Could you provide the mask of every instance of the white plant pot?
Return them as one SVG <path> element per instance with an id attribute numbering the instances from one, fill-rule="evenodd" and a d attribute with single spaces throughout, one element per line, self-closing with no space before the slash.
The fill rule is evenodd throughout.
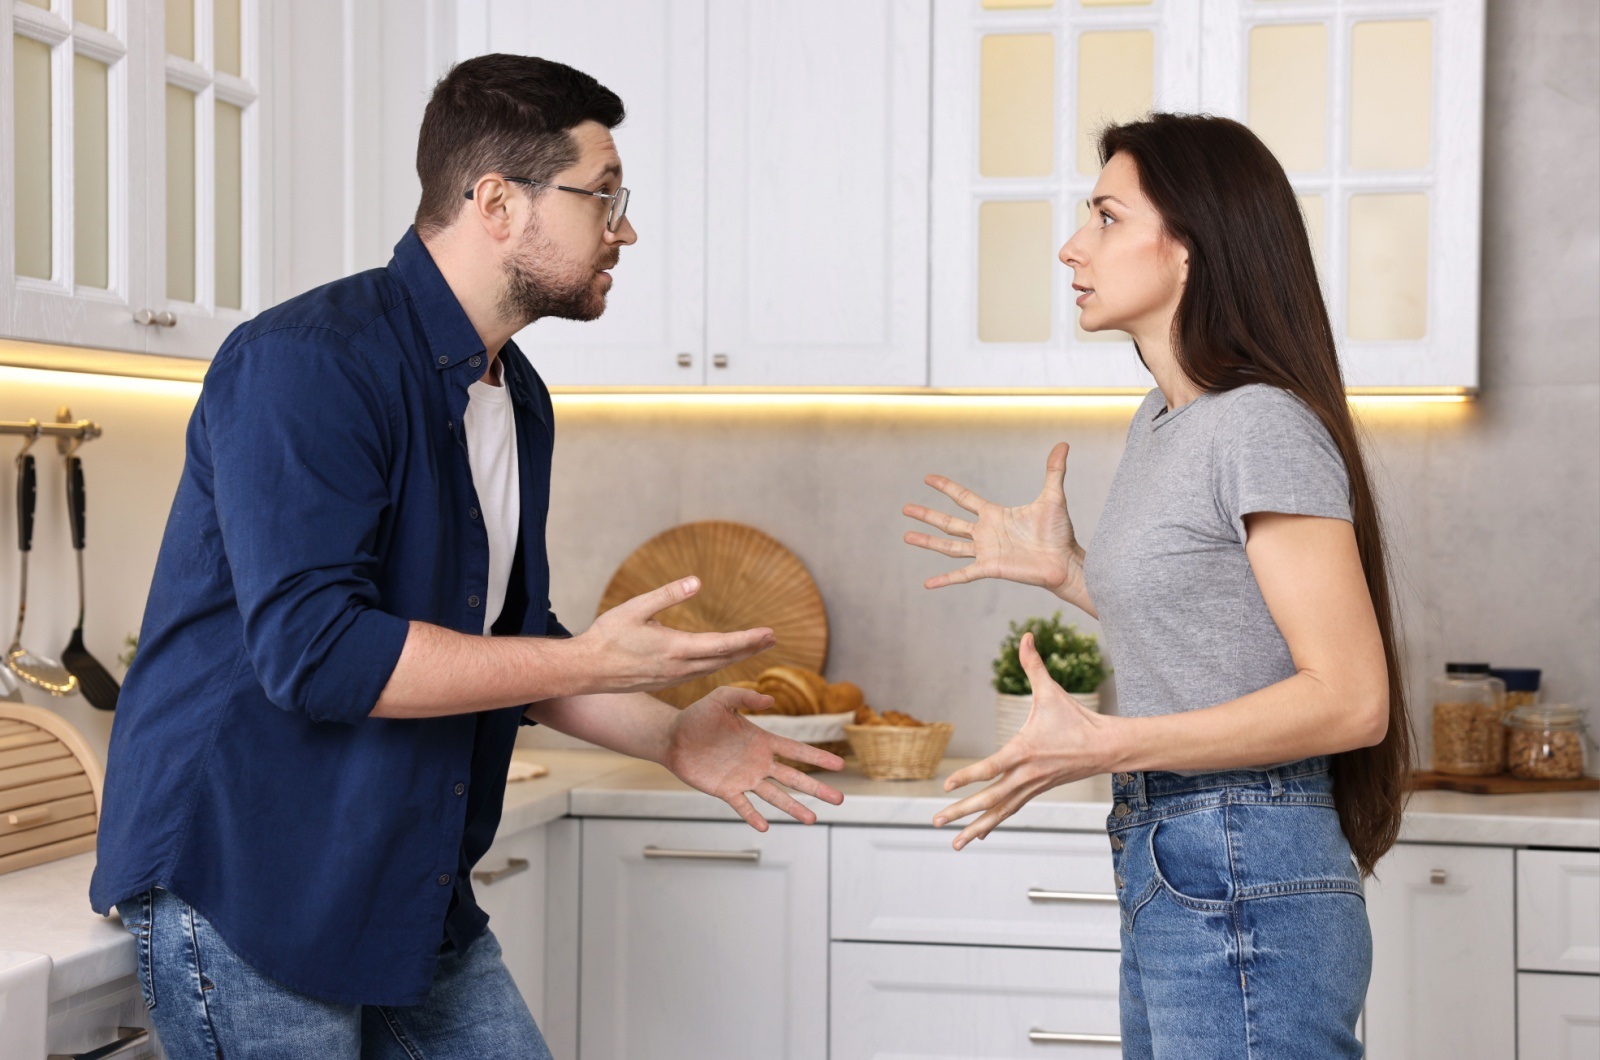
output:
<path id="1" fill-rule="evenodd" d="M 1000 749 L 1016 735 L 1025 723 L 1032 709 L 1032 696 L 996 693 L 995 732 L 995 750 Z M 1100 696 L 1097 692 L 1073 694 L 1073 698 L 1089 710 L 1099 712 Z"/>

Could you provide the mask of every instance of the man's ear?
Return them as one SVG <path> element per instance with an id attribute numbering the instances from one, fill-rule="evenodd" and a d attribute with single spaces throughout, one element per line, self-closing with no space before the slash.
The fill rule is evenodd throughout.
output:
<path id="1" fill-rule="evenodd" d="M 462 204 L 464 213 L 476 221 L 490 238 L 498 241 L 509 239 L 512 233 L 512 218 L 513 204 L 510 184 L 494 173 L 481 178 L 471 191 L 470 197 Z"/>

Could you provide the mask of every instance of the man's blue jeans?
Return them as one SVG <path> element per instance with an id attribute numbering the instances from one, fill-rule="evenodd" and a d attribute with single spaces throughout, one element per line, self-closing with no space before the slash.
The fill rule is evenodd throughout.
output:
<path id="1" fill-rule="evenodd" d="M 138 977 L 158 1035 L 170 1060 L 233 1060 L 237 1058 L 433 1060 L 512 1058 L 519 1060 L 549 1060 L 550 1053 L 504 963 L 498 941 L 487 931 L 462 952 L 443 954 L 427 1001 L 411 1007 L 366 1006 L 331 1003 L 296 993 L 261 975 L 231 950 L 202 915 L 173 893 L 156 889 L 117 905 L 124 924 L 138 942 Z"/>

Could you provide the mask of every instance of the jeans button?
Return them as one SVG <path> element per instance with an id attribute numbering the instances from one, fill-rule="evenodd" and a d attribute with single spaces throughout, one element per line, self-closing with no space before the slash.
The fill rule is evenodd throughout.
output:
<path id="1" fill-rule="evenodd" d="M 458 783 L 453 786 L 454 787 L 453 791 L 456 796 L 462 796 L 466 789 L 464 783 Z"/>
<path id="2" fill-rule="evenodd" d="M 1121 803 L 1117 803 L 1113 809 L 1113 816 L 1120 818 L 1126 817 L 1131 811 L 1128 805 Z"/>
<path id="3" fill-rule="evenodd" d="M 1114 779 L 1117 783 L 1126 784 L 1130 783 L 1132 779 L 1131 774 L 1124 772 L 1114 774 Z"/>
<path id="4" fill-rule="evenodd" d="M 1119 836 L 1114 835 L 1110 837 L 1110 843 L 1112 851 L 1120 851 L 1124 849 L 1124 843 Z"/>
<path id="5" fill-rule="evenodd" d="M 468 599 L 468 604 L 470 608 L 477 608 L 480 603 L 480 598 L 476 595 L 471 595 Z"/>
<path id="6" fill-rule="evenodd" d="M 450 882 L 451 876 L 446 873 L 441 873 L 437 879 L 438 886 L 447 886 Z"/>
<path id="7" fill-rule="evenodd" d="M 1114 877 L 1115 885 L 1118 890 L 1123 889 L 1125 885 L 1124 879 L 1117 873 Z"/>

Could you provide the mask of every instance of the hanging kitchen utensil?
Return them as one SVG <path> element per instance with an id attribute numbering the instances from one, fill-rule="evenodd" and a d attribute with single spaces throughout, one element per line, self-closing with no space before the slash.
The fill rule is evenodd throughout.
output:
<path id="1" fill-rule="evenodd" d="M 80 459 L 75 454 L 79 441 L 74 441 L 65 456 L 65 465 L 69 521 L 76 561 L 79 604 L 77 624 L 62 655 L 62 664 L 77 679 L 80 691 L 95 708 L 108 711 L 116 708 L 120 690 L 118 682 L 86 648 L 83 641 L 83 630 L 85 611 L 85 586 L 83 552 L 85 540 L 86 493 Z"/>
<path id="2" fill-rule="evenodd" d="M 29 450 L 38 436 L 37 432 L 25 442 L 15 461 L 17 472 L 17 495 L 18 539 L 20 555 L 20 579 L 18 621 L 13 640 L 4 660 L 13 673 L 24 682 L 57 696 L 69 695 L 77 691 L 78 680 L 57 662 L 28 652 L 21 643 L 25 620 L 28 585 L 28 565 L 36 501 L 36 475 L 34 459 Z"/>
<path id="3" fill-rule="evenodd" d="M 20 685 L 8 667 L 0 664 L 0 702 L 21 702 Z"/>

